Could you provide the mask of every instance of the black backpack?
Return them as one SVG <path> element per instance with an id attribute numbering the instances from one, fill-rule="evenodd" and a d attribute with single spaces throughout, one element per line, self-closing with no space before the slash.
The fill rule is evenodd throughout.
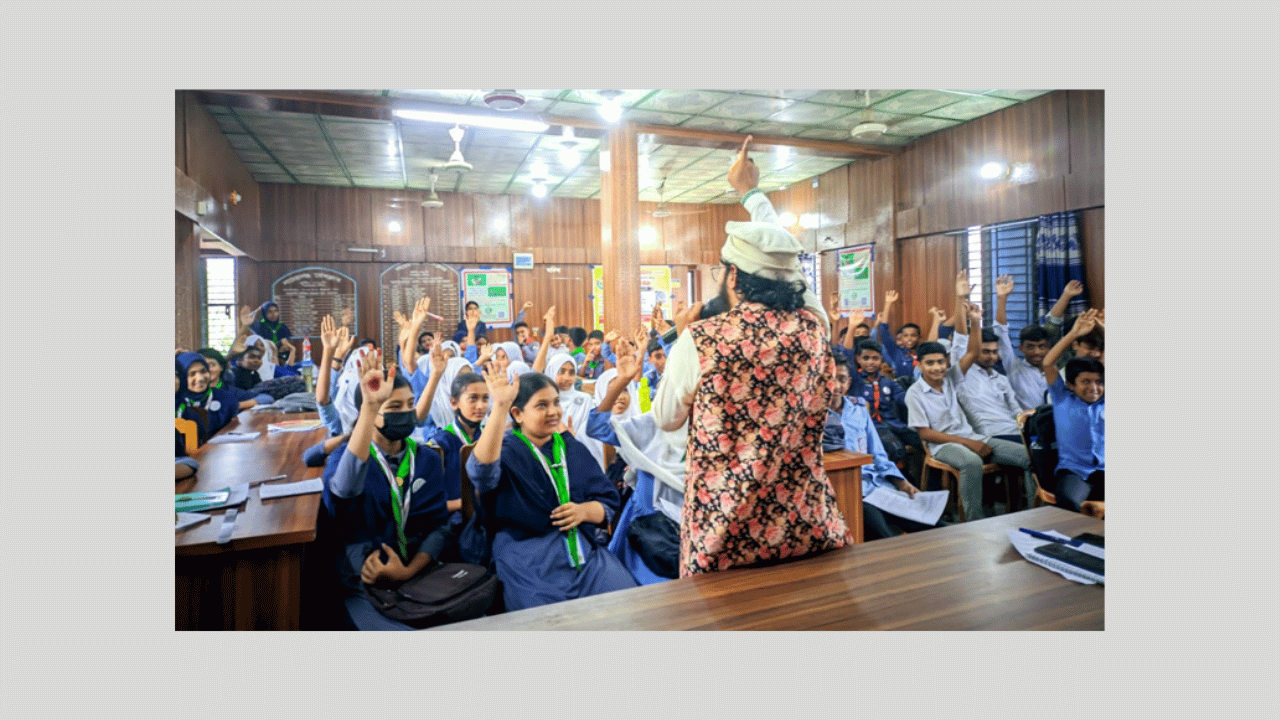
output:
<path id="1" fill-rule="evenodd" d="M 1022 429 L 1024 442 L 1029 449 L 1031 468 L 1043 489 L 1052 493 L 1056 488 L 1055 475 L 1059 457 L 1053 413 L 1053 405 L 1046 404 L 1036 408 L 1034 412 L 1025 422 Z"/>
<path id="2" fill-rule="evenodd" d="M 385 616 L 416 628 L 422 628 L 482 617 L 494 603 L 498 588 L 497 578 L 478 565 L 459 563 L 437 563 L 395 588 L 380 587 L 365 585 L 365 591 L 377 609 Z"/>
<path id="3" fill-rule="evenodd" d="M 660 511 L 632 519 L 627 530 L 627 539 L 630 545 L 640 556 L 645 565 L 658 576 L 669 578 L 678 578 L 680 526 Z"/>

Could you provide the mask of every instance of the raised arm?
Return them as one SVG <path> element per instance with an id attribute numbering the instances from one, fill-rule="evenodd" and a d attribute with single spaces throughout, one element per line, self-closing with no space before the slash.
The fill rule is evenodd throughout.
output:
<path id="1" fill-rule="evenodd" d="M 322 354 L 315 391 L 317 404 L 326 405 L 331 402 L 330 393 L 332 365 L 337 350 L 345 341 L 347 337 L 347 331 L 346 327 L 336 328 L 332 315 L 325 315 L 321 321 L 321 332 Z"/>
<path id="2" fill-rule="evenodd" d="M 544 316 L 545 338 L 539 343 L 539 349 L 532 365 L 532 370 L 540 373 L 544 372 L 547 360 L 550 344 L 550 339 L 554 332 L 555 324 L 555 306 L 551 305 L 548 309 Z"/>
<path id="3" fill-rule="evenodd" d="M 1061 324 L 1068 306 L 1073 299 L 1083 293 L 1084 287 L 1082 283 L 1078 280 L 1071 280 L 1064 288 L 1060 296 L 1051 309 L 1048 316 L 1053 324 Z"/>
<path id="4" fill-rule="evenodd" d="M 440 381 L 447 364 L 447 360 L 441 347 L 443 340 L 435 337 L 432 342 L 430 350 L 430 361 L 431 373 L 426 387 L 415 404 L 416 419 L 419 424 L 423 423 L 427 418 Z"/>
<path id="5" fill-rule="evenodd" d="M 887 325 L 891 309 L 893 305 L 899 298 L 899 293 L 895 290 L 888 290 L 885 295 L 883 310 L 877 315 L 877 323 Z"/>
<path id="6" fill-rule="evenodd" d="M 637 366 L 634 356 L 629 354 L 619 354 L 618 374 L 610 383 L 605 394 L 595 410 L 602 412 L 610 412 L 613 406 L 630 381 L 634 379 L 637 370 Z"/>
<path id="7" fill-rule="evenodd" d="M 960 372 L 963 376 L 976 360 L 981 347 L 982 317 L 981 307 L 975 304 L 969 304 L 968 318 L 973 337 L 969 337 L 966 352 L 958 360 Z M 961 327 L 965 323 L 961 321 L 961 316 L 958 315 L 956 330 L 959 336 Z"/>
<path id="8" fill-rule="evenodd" d="M 361 462 L 367 461 L 369 457 L 369 447 L 373 437 L 375 418 L 384 402 L 391 396 L 395 374 L 394 365 L 388 374 L 383 371 L 381 351 L 376 350 L 366 354 L 361 360 L 361 380 L 362 404 L 346 450 Z"/>
<path id="9" fill-rule="evenodd" d="M 489 390 L 491 402 L 490 420 L 484 428 L 474 447 L 473 456 L 476 462 L 483 465 L 495 464 L 500 458 L 502 442 L 506 426 L 505 418 L 509 416 L 509 411 L 518 392 L 518 385 L 514 385 L 508 381 L 506 373 L 491 367 L 485 370 L 484 377 Z"/>
<path id="10" fill-rule="evenodd" d="M 935 307 L 930 307 L 929 311 L 931 318 L 931 326 L 925 341 L 937 341 L 939 329 L 942 323 L 945 319 L 945 311 Z"/>
<path id="11" fill-rule="evenodd" d="M 406 368 L 415 369 L 418 356 L 417 343 L 417 336 L 422 324 L 426 321 L 431 301 L 429 297 L 423 296 L 416 305 L 407 328 L 402 328 L 400 340 L 401 348 L 401 356 Z"/>
<path id="12" fill-rule="evenodd" d="M 1004 275 L 997 278 L 995 285 L 997 300 L 997 305 L 995 318 L 995 322 L 1001 324 L 1007 324 L 1007 316 L 1006 311 L 1007 301 L 1015 286 L 1013 278 L 1009 275 Z"/>
<path id="13" fill-rule="evenodd" d="M 1055 384 L 1059 376 L 1056 364 L 1061 355 L 1076 339 L 1091 332 L 1096 325 L 1097 310 L 1089 309 L 1078 317 L 1070 332 L 1066 333 L 1048 352 L 1043 359 L 1041 366 L 1047 382 L 1051 386 Z"/>
<path id="14" fill-rule="evenodd" d="M 260 309 L 251 309 L 247 306 L 240 306 L 237 334 L 229 350 L 229 354 L 234 354 L 242 352 L 246 349 L 245 342 L 251 331 L 251 327 L 257 316 Z"/>

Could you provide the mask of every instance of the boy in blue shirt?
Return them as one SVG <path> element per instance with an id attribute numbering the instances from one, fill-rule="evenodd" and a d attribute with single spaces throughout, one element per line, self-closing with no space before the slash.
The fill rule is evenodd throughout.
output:
<path id="1" fill-rule="evenodd" d="M 905 392 L 897 381 L 883 376 L 880 371 L 883 358 L 881 345 L 873 340 L 858 340 L 856 352 L 850 359 L 852 367 L 856 369 L 852 374 L 852 382 L 842 392 L 862 399 L 879 437 L 890 459 L 900 468 L 904 467 L 907 459 L 907 445 L 916 449 L 917 465 L 922 464 L 923 448 L 918 433 L 907 426 L 898 413 L 898 403 L 904 402 Z"/>
<path id="2" fill-rule="evenodd" d="M 921 334 L 920 327 L 914 323 L 906 323 L 899 328 L 894 338 L 890 337 L 887 321 L 892 306 L 898 299 L 899 295 L 894 289 L 885 294 L 885 307 L 878 317 L 877 336 L 883 348 L 884 360 L 892 366 L 895 377 L 913 379 L 919 376 L 918 362 L 915 356 L 915 350 L 920 340 Z"/>
<path id="3" fill-rule="evenodd" d="M 912 497 L 920 490 L 907 480 L 887 455 L 863 400 L 838 392 L 832 394 L 823 440 L 824 449 L 838 447 L 855 452 L 872 455 L 874 462 L 861 468 L 863 498 L 881 486 L 892 487 Z M 889 523 L 909 533 L 934 527 L 894 515 L 869 504 L 863 504 L 864 538 L 870 540 L 899 535 Z M 842 388 L 847 387 L 850 380 L 850 371 L 847 360 L 839 355 L 835 355 L 837 384 Z"/>
<path id="4" fill-rule="evenodd" d="M 1104 501 L 1105 469 L 1105 430 L 1104 365 L 1099 359 L 1088 357 L 1071 359 L 1066 366 L 1064 383 L 1055 362 L 1071 343 L 1101 327 L 1096 310 L 1088 310 L 1078 318 L 1072 329 L 1047 353 L 1042 362 L 1054 411 L 1053 415 L 1059 454 L 1059 463 L 1055 473 L 1057 506 L 1079 511 L 1085 501 Z"/>

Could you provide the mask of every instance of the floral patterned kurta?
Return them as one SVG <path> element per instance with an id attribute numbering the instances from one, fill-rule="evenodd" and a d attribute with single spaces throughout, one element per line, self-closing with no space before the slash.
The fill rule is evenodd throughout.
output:
<path id="1" fill-rule="evenodd" d="M 836 389 L 834 363 L 826 349 L 826 331 L 809 311 L 779 311 L 757 303 L 743 303 L 726 313 L 688 326 L 698 354 L 701 378 L 690 413 L 685 497 L 681 527 L 681 577 L 764 561 L 794 557 L 853 543 L 822 465 L 821 440 L 829 397 Z"/>

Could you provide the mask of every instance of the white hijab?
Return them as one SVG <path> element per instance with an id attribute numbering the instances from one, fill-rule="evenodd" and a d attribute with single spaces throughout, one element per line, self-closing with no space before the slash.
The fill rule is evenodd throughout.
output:
<path id="1" fill-rule="evenodd" d="M 639 396 L 638 383 L 634 381 L 629 381 L 625 390 L 630 397 L 630 403 L 626 411 L 619 416 L 616 416 L 619 421 L 634 417 L 640 414 L 639 405 Z M 616 378 L 618 372 L 616 368 L 612 368 L 603 372 L 596 382 L 594 394 L 594 399 L 597 407 L 604 398 L 612 381 Z"/>
<path id="2" fill-rule="evenodd" d="M 450 401 L 452 384 L 458 375 L 464 372 L 474 371 L 471 365 L 465 358 L 456 357 L 448 359 L 446 367 L 443 371 L 434 395 L 429 413 L 432 420 L 438 428 L 445 428 L 454 420 L 454 410 Z"/>
<path id="3" fill-rule="evenodd" d="M 518 344 L 510 341 L 495 343 L 494 354 L 499 349 L 503 350 L 507 357 L 509 362 L 512 363 L 519 361 L 523 361 L 523 355 Z"/>
<path id="4" fill-rule="evenodd" d="M 339 376 L 333 399 L 333 403 L 340 417 L 344 433 L 350 433 L 359 415 L 359 411 L 354 402 L 354 394 L 360 383 L 360 367 L 362 358 L 371 350 L 366 346 L 362 346 L 352 351 L 349 355 Z"/>
<path id="5" fill-rule="evenodd" d="M 508 366 L 507 371 L 508 380 L 513 383 L 517 382 L 520 376 L 531 371 L 530 366 L 522 360 L 512 361 Z"/>
<path id="6" fill-rule="evenodd" d="M 591 395 L 572 388 L 568 390 L 560 390 L 560 402 L 566 425 L 571 418 L 574 437 L 586 446 L 603 471 L 605 468 L 602 442 L 586 435 L 586 429 L 592 412 L 597 407 Z M 569 354 L 561 352 L 552 356 L 544 372 L 554 383 L 556 374 L 566 363 L 574 366 L 574 360 Z"/>
<path id="7" fill-rule="evenodd" d="M 276 375 L 276 362 L 275 364 L 276 353 L 274 344 L 270 341 L 256 334 L 251 334 L 245 339 L 245 348 L 256 345 L 263 349 L 263 357 L 261 365 L 257 372 L 262 380 L 273 379 Z"/>

